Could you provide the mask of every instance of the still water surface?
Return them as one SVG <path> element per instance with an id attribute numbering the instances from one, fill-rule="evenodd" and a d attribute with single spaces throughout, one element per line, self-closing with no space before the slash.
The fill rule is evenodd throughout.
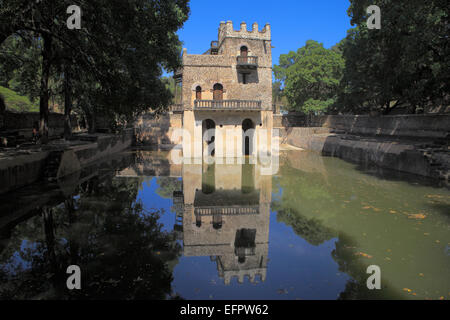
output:
<path id="1" fill-rule="evenodd" d="M 2 196 L 0 202 L 0 298 L 8 299 L 272 299 L 450 299 L 450 191 L 413 177 L 364 168 L 336 159 L 300 151 L 282 152 L 279 172 L 272 176 L 262 175 L 259 165 L 172 165 L 167 153 L 148 151 L 129 151 L 113 159 L 95 165 L 63 181 L 31 186 Z M 79 265 L 82 273 L 82 289 L 70 291 L 66 287 L 66 267 L 73 264 Z M 367 290 L 368 265 L 378 265 L 381 269 L 381 290 Z"/>

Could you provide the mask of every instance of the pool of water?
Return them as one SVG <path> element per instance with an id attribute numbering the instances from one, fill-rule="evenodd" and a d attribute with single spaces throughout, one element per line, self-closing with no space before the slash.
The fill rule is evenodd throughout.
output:
<path id="1" fill-rule="evenodd" d="M 257 164 L 172 164 L 168 153 L 138 150 L 126 152 L 102 163 L 96 164 L 64 180 L 33 185 L 0 197 L 0 298 L 6 299 L 339 299 L 450 299 L 450 191 L 429 181 L 372 168 L 365 168 L 336 159 L 301 151 L 286 151 L 281 154 L 279 170 L 270 176 Z M 81 290 L 68 290 L 66 285 L 68 265 L 79 265 L 81 272 Z M 370 264 L 380 267 L 381 290 L 368 290 L 367 285 L 367 268 Z"/>

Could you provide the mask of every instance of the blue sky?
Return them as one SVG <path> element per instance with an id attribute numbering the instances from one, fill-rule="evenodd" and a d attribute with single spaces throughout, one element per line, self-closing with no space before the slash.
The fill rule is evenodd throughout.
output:
<path id="1" fill-rule="evenodd" d="M 278 64 L 280 54 L 285 54 L 292 50 L 296 50 L 304 45 L 307 40 L 316 40 L 324 44 L 328 49 L 346 36 L 346 32 L 351 26 L 347 12 L 350 2 L 346 0 L 263 0 L 256 1 L 252 0 L 224 0 L 220 1 L 208 0 L 190 0 L 191 11 L 189 19 L 178 33 L 184 47 L 192 54 L 203 54 L 209 47 L 210 41 L 216 40 L 220 21 L 232 20 L 235 31 L 240 28 L 240 23 L 245 21 L 249 30 L 254 22 L 258 22 L 260 31 L 266 23 L 270 23 L 272 31 L 273 63 Z"/>

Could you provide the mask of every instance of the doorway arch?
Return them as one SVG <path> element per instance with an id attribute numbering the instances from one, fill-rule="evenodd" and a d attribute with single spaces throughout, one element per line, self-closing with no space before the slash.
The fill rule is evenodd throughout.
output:
<path id="1" fill-rule="evenodd" d="M 207 119 L 202 121 L 202 147 L 203 145 L 202 154 L 204 157 L 205 153 L 209 156 L 214 156 L 215 154 L 215 131 L 216 125 L 214 121 L 210 119 Z"/>
<path id="2" fill-rule="evenodd" d="M 213 87 L 213 100 L 223 100 L 223 88 L 222 84 L 219 83 L 215 83 Z"/>
<path id="3" fill-rule="evenodd" d="M 253 153 L 253 140 L 255 125 L 253 121 L 248 118 L 242 121 L 242 154 L 246 156 L 254 154 Z"/>
<path id="4" fill-rule="evenodd" d="M 196 94 L 196 100 L 201 100 L 202 98 L 202 90 L 201 86 L 197 86 L 195 90 Z"/>
<path id="5" fill-rule="evenodd" d="M 242 62 L 247 63 L 248 61 L 248 50 L 247 46 L 243 46 L 240 48 L 240 52 L 241 60 Z"/>

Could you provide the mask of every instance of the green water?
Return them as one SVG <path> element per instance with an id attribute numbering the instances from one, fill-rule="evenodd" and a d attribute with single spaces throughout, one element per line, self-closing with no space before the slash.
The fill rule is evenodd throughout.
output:
<path id="1" fill-rule="evenodd" d="M 291 165 L 284 165 L 280 171 L 280 177 L 275 177 L 276 187 L 283 190 L 282 195 L 273 202 L 272 210 L 277 210 L 279 219 L 292 227 L 298 235 L 315 245 L 334 237 L 338 239 L 331 254 L 339 265 L 339 269 L 354 278 L 358 284 L 349 283 L 345 297 L 373 297 L 406 299 L 410 298 L 431 299 L 443 298 L 448 299 L 450 295 L 450 193 L 447 189 L 428 186 L 412 177 L 386 172 L 380 175 L 377 169 L 362 170 L 355 165 L 333 158 L 325 158 L 307 153 L 303 162 L 301 156 L 289 156 Z M 375 292 L 365 290 L 353 292 L 352 287 L 365 286 L 366 275 L 364 271 L 367 265 L 378 265 L 381 269 L 383 289 Z"/>
<path id="2" fill-rule="evenodd" d="M 279 170 L 272 176 L 263 176 L 258 165 L 243 164 L 225 165 L 172 165 L 168 152 L 128 151 L 117 157 L 95 165 L 63 181 L 36 184 L 0 197 L 0 297 L 4 299 L 169 299 L 173 298 L 202 299 L 450 299 L 450 191 L 434 182 L 415 177 L 373 168 L 365 168 L 336 159 L 301 151 L 286 151 L 281 154 Z M 82 272 L 82 289 L 71 291 L 66 288 L 66 267 L 71 264 L 79 265 Z M 381 290 L 368 290 L 366 283 L 369 276 L 366 271 L 369 265 L 378 265 L 381 271 Z"/>

